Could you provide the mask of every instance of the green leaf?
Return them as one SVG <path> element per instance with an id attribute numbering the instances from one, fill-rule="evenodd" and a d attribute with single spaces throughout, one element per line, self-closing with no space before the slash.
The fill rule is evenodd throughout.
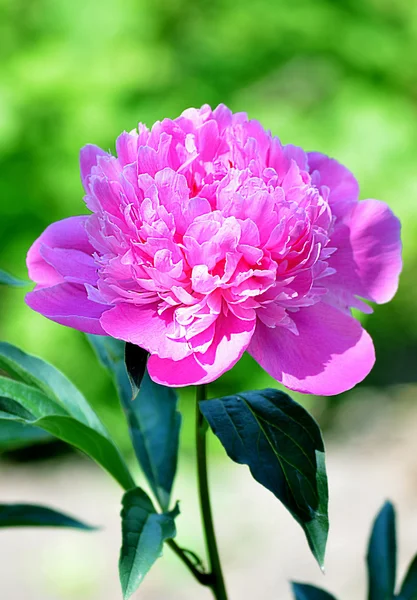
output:
<path id="1" fill-rule="evenodd" d="M 304 529 L 309 545 L 321 567 L 323 563 L 329 525 L 327 508 L 328 502 L 328 492 L 324 456 L 324 447 L 319 426 L 307 411 L 291 399 L 287 394 L 271 389 L 260 391 L 254 391 L 212 400 L 205 400 L 200 403 L 200 408 L 216 436 L 219 438 L 230 458 L 240 464 L 248 465 L 253 477 L 273 493 L 284 505 Z"/>
<path id="2" fill-rule="evenodd" d="M 144 376 L 146 371 L 146 366 L 149 354 L 149 353 L 138 346 L 130 343 L 125 343 L 125 363 L 127 372 L 132 388 L 132 398 L 134 399 L 138 393 Z"/>
<path id="3" fill-rule="evenodd" d="M 23 287 L 28 285 L 28 282 L 18 279 L 13 276 L 2 270 L 0 270 L 0 284 L 2 284 L 15 287 Z"/>
<path id="4" fill-rule="evenodd" d="M 398 598 L 398 600 L 417 600 L 417 554 L 410 565 L 402 585 Z"/>
<path id="5" fill-rule="evenodd" d="M 111 337 L 91 334 L 86 334 L 87 339 L 93 348 L 101 364 L 111 372 L 115 371 L 117 366 L 124 362 L 125 358 L 125 343 L 122 341 Z M 125 371 L 125 366 L 123 370 Z"/>
<path id="6" fill-rule="evenodd" d="M 5 342 L 0 342 L 0 368 L 12 377 L 44 392 L 44 394 L 53 399 L 64 407 L 67 412 L 86 425 L 90 426 L 109 438 L 109 435 L 93 410 L 83 395 L 60 371 L 45 361 L 33 356 L 14 346 Z"/>
<path id="7" fill-rule="evenodd" d="M 52 439 L 50 435 L 41 429 L 25 425 L 9 420 L 4 419 L 0 421 L 0 452 L 7 451 L 11 451 L 38 444 L 46 443 Z"/>
<path id="8" fill-rule="evenodd" d="M 336 600 L 334 596 L 323 590 L 312 585 L 296 583 L 292 583 L 292 587 L 295 599 L 296 600 Z"/>
<path id="9" fill-rule="evenodd" d="M 174 389 L 155 384 L 146 372 L 139 392 L 133 401 L 123 395 L 121 400 L 129 425 L 129 429 L 136 455 L 151 487 L 163 510 L 168 509 L 177 466 L 181 420 L 181 416 L 177 409 L 178 398 Z"/>
<path id="10" fill-rule="evenodd" d="M 367 556 L 369 589 L 368 594 L 368 600 L 392 600 L 394 595 L 396 578 L 396 536 L 395 513 L 393 505 L 389 502 L 386 502 L 376 518 L 373 527 L 369 543 Z"/>
<path id="11" fill-rule="evenodd" d="M 47 396 L 41 391 L 24 383 L 12 380 L 4 377 L 0 377 L 0 421 L 14 421 L 26 425 L 38 427 L 77 448 L 92 458 L 115 478 L 125 490 L 132 488 L 135 484 L 120 453 L 111 440 L 98 431 L 78 420 L 69 414 L 62 405 Z"/>
<path id="12" fill-rule="evenodd" d="M 328 489 L 326 468 L 325 461 L 325 453 L 320 451 L 315 451 L 316 461 L 316 478 L 317 490 L 319 501 L 317 508 L 314 513 L 314 519 L 304 522 L 302 525 L 305 531 L 308 542 L 312 551 L 322 570 L 324 569 L 324 559 L 329 527 L 328 508 Z"/>
<path id="13" fill-rule="evenodd" d="M 125 493 L 122 502 L 122 545 L 119 563 L 119 573 L 124 599 L 127 600 L 135 592 L 145 576 L 155 562 L 162 554 L 163 545 L 165 540 L 174 538 L 176 534 L 175 519 L 179 512 L 178 506 L 171 512 L 161 514 L 157 513 L 150 499 L 142 489 L 136 488 Z"/>
<path id="14" fill-rule="evenodd" d="M 150 378 L 146 370 L 142 375 L 140 365 L 135 373 L 133 394 L 125 363 L 124 346 L 123 342 L 109 338 L 98 336 L 88 336 L 104 366 L 108 368 L 113 375 L 124 412 L 128 421 L 130 434 L 136 455 L 154 494 L 163 510 L 168 509 L 178 459 L 179 437 L 181 422 L 181 416 L 177 409 L 178 398 L 174 389 L 156 384 Z M 135 352 L 129 351 L 129 361 L 134 358 Z M 138 358 L 140 364 L 141 357 L 140 352 Z M 136 386 L 140 385 L 139 392 Z"/>
<path id="15" fill-rule="evenodd" d="M 27 504 L 0 504 L 0 527 L 53 527 L 74 528 L 88 531 L 92 531 L 97 529 L 56 510 L 44 506 Z"/>
<path id="16" fill-rule="evenodd" d="M 18 381 L 13 380 L 9 378 L 0 376 L 0 410 L 13 416 L 22 418 L 23 421 L 27 419 L 34 419 L 50 415 L 68 415 L 68 412 L 58 403 L 47 396 L 40 390 Z"/>

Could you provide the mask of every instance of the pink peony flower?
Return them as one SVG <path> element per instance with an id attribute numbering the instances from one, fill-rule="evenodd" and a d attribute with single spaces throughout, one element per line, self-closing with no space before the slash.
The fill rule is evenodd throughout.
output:
<path id="1" fill-rule="evenodd" d="M 52 320 L 86 332 L 112 336 L 140 346 L 150 352 L 148 371 L 155 381 L 172 387 L 211 382 L 233 366 L 247 349 L 269 374 L 292 390 L 329 395 L 349 389 L 366 376 L 374 364 L 374 348 L 370 337 L 351 315 L 351 306 L 371 313 L 364 299 L 383 304 L 392 298 L 397 288 L 401 264 L 400 224 L 387 205 L 377 200 L 358 201 L 358 185 L 351 172 L 333 159 L 282 143 L 243 113 L 232 114 L 227 107 L 188 109 L 179 118 L 155 123 L 151 130 L 140 123 L 138 130 L 122 133 L 116 141 L 117 158 L 91 144 L 81 150 L 81 171 L 87 205 L 92 215 L 67 218 L 48 227 L 28 252 L 29 275 L 38 285 L 27 297 L 28 306 Z"/>

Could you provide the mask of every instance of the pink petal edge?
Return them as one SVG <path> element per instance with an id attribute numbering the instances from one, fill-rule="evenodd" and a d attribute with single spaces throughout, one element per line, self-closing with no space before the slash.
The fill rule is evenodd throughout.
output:
<path id="1" fill-rule="evenodd" d="M 268 329 L 262 322 L 258 323 L 248 351 L 270 375 L 287 387 L 295 391 L 320 395 L 332 395 L 341 393 L 353 387 L 367 376 L 375 361 L 374 347 L 370 336 L 355 319 L 331 306 L 317 303 L 315 306 L 304 308 L 292 316 L 300 334 L 296 335 L 285 328 Z"/>

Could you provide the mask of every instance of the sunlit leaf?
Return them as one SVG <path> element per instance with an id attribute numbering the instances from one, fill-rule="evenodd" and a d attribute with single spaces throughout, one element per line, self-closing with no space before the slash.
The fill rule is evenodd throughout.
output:
<path id="1" fill-rule="evenodd" d="M 157 513 L 150 499 L 142 489 L 136 488 L 125 493 L 122 503 L 123 507 L 121 515 L 122 519 L 122 545 L 119 563 L 119 573 L 124 599 L 126 600 L 137 590 L 143 579 L 157 559 L 162 555 L 162 549 L 165 540 L 174 538 L 176 534 L 175 519 L 179 512 L 178 506 L 171 512 L 161 514 Z"/>
<path id="2" fill-rule="evenodd" d="M 47 396 L 41 391 L 24 383 L 0 376 L 0 421 L 13 421 L 27 425 L 38 427 L 81 450 L 92 458 L 113 476 L 125 490 L 134 487 L 134 482 L 121 455 L 111 440 L 98 431 L 71 416 L 62 405 Z"/>
<path id="3" fill-rule="evenodd" d="M 67 412 L 85 424 L 92 427 L 108 437 L 108 433 L 87 401 L 81 393 L 63 373 L 45 361 L 29 354 L 11 344 L 4 342 L 0 342 L 0 368 L 12 377 L 42 391 L 48 396 L 64 407 Z"/>

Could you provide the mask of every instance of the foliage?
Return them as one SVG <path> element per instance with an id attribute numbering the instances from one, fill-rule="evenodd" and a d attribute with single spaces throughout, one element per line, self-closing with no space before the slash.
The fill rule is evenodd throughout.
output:
<path id="1" fill-rule="evenodd" d="M 39 428 L 72 445 L 90 456 L 105 469 L 126 489 L 134 486 L 133 480 L 119 451 L 107 432 L 85 399 L 64 375 L 48 364 L 6 343 L 1 343 L 0 348 L 0 365 L 9 377 L 0 377 L 0 422 L 16 422 L 22 425 Z"/>
<path id="2" fill-rule="evenodd" d="M 138 488 L 126 492 L 123 498 L 122 523 L 123 538 L 119 566 L 119 572 L 124 596 L 126 600 L 134 593 L 153 564 L 161 555 L 164 541 L 176 536 L 175 518 L 179 513 L 178 505 L 173 511 L 163 514 L 158 514 L 153 506 L 151 501 L 144 491 Z"/>
<path id="3" fill-rule="evenodd" d="M 154 494 L 163 510 L 168 510 L 171 492 L 177 466 L 181 417 L 177 409 L 177 396 L 174 389 L 161 386 L 151 380 L 146 370 L 147 353 L 131 344 L 126 345 L 121 341 L 106 337 L 89 335 L 89 338 L 103 365 L 108 368 L 114 378 L 120 400 L 129 425 L 129 430 L 136 455 Z"/>
<path id="4" fill-rule="evenodd" d="M 390 502 L 386 502 L 378 514 L 374 522 L 370 537 L 367 556 L 368 574 L 368 600 L 417 600 L 417 556 L 415 556 L 400 587 L 396 596 L 396 569 L 397 557 L 395 511 L 393 506 Z M 336 600 L 333 596 L 321 589 L 307 584 L 293 583 L 292 586 L 295 600 Z"/>
<path id="5" fill-rule="evenodd" d="M 319 563 L 323 567 L 328 528 L 328 517 L 327 510 L 328 498 L 327 479 L 324 460 L 324 447 L 319 427 L 309 414 L 286 394 L 270 389 L 257 392 L 249 392 L 213 400 L 207 400 L 200 403 L 200 408 L 214 432 L 222 443 L 231 459 L 238 463 L 248 465 L 253 477 L 273 493 L 286 507 L 303 528 L 312 551 Z"/>
<path id="6" fill-rule="evenodd" d="M 63 513 L 47 507 L 27 504 L 0 504 L 0 527 L 52 527 L 73 528 L 88 531 L 96 529 Z"/>
<path id="7" fill-rule="evenodd" d="M 170 499 L 177 463 L 181 419 L 177 409 L 177 398 L 174 390 L 154 383 L 149 377 L 146 367 L 147 352 L 114 339 L 89 336 L 100 362 L 111 372 L 125 413 L 136 455 L 161 510 L 157 511 L 145 491 L 137 487 L 115 443 L 86 400 L 65 376 L 49 364 L 7 343 L 0 343 L 0 366 L 7 376 L 0 376 L 0 430 L 5 427 L 7 436 L 9 423 L 17 423 L 33 432 L 43 430 L 81 450 L 109 472 L 124 488 L 122 519 L 122 545 L 119 569 L 124 598 L 131 596 L 161 553 L 164 542 L 176 536 L 175 517 L 180 513 L 177 505 L 170 511 Z M 201 400 L 199 409 L 225 447 L 230 457 L 237 462 L 248 464 L 255 479 L 273 492 L 303 527 L 313 554 L 323 564 L 328 527 L 327 504 L 327 482 L 324 461 L 324 446 L 318 425 L 303 408 L 281 392 L 268 389 L 211 400 Z M 47 515 L 52 525 L 54 515 L 44 507 L 20 508 L 4 512 L 11 525 L 39 522 Z M 175 550 L 200 582 L 216 589 L 218 572 L 207 573 L 190 559 L 190 555 L 174 544 Z M 205 469 L 205 447 L 200 444 L 199 467 Z M 210 511 L 208 495 L 202 505 L 207 529 L 207 515 Z M 200 440 L 204 439 L 207 427 L 197 427 Z M 62 517 L 56 520 L 57 525 L 71 524 Z M 210 544 L 215 545 L 213 532 Z"/>

